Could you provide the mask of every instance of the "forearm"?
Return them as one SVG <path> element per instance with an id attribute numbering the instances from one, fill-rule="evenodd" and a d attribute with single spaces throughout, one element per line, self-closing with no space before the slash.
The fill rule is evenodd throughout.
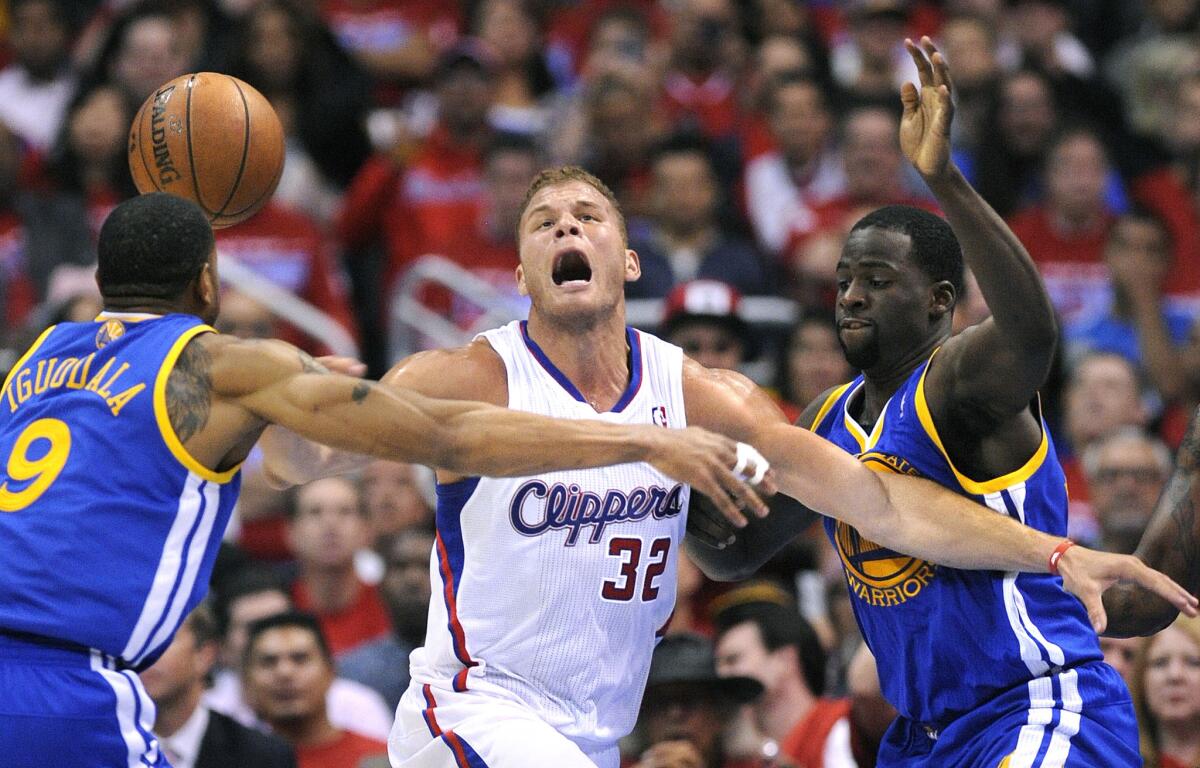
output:
<path id="1" fill-rule="evenodd" d="M 1152 383 L 1164 399 L 1171 401 L 1183 395 L 1187 387 L 1187 379 L 1179 363 L 1177 349 L 1171 338 L 1163 316 L 1157 293 L 1152 291 L 1130 291 L 1130 298 L 1134 323 L 1145 369 Z"/>
<path id="2" fill-rule="evenodd" d="M 1196 515 L 1200 502 L 1200 410 L 1193 417 L 1176 457 L 1176 467 L 1158 502 L 1135 555 L 1149 566 L 1166 574 L 1194 595 L 1200 596 L 1200 516 Z M 1177 611 L 1170 603 L 1138 586 L 1121 584 L 1104 595 L 1105 608 L 1112 618 L 1107 634 L 1118 636 L 1148 635 L 1156 632 L 1175 618 Z"/>
<path id="3" fill-rule="evenodd" d="M 270 483 L 279 488 L 306 483 L 320 478 L 343 474 L 362 468 L 369 461 L 369 457 L 356 453 L 341 451 L 305 438 L 292 431 L 273 424 L 265 430 L 259 441 L 259 446 L 263 453 L 263 470 Z"/>
<path id="4" fill-rule="evenodd" d="M 733 529 L 707 499 L 694 492 L 688 514 L 688 536 L 686 541 L 689 554 L 697 565 L 709 578 L 720 581 L 739 581 L 750 577 L 764 564 L 816 521 L 818 515 L 794 499 L 783 494 L 776 494 L 766 501 L 771 513 L 765 518 L 753 518 L 745 528 Z"/>
<path id="5" fill-rule="evenodd" d="M 1040 274 L 1025 248 L 1003 220 L 970 185 L 956 166 L 950 165 L 943 174 L 925 179 L 936 198 L 961 245 L 965 262 L 973 272 L 998 327 L 1021 345 L 1051 348 L 1057 337 L 1057 326 L 1054 311 Z"/>

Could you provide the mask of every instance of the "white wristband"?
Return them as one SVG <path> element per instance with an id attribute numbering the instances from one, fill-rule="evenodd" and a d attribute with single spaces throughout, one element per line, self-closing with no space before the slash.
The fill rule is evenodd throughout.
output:
<path id="1" fill-rule="evenodd" d="M 737 461 L 732 472 L 748 482 L 752 485 L 757 485 L 762 481 L 770 466 L 768 461 L 753 447 L 747 443 L 737 442 Z M 747 475 L 746 471 L 751 463 L 753 467 L 753 475 Z"/>

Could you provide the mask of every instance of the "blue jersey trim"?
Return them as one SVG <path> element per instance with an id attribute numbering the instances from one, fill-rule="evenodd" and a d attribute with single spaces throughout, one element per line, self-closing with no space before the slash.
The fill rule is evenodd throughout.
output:
<path id="1" fill-rule="evenodd" d="M 641 343 L 637 332 L 627 326 L 626 337 L 630 350 L 630 360 L 631 374 L 626 389 L 610 411 L 618 413 L 622 412 L 634 398 L 640 389 L 642 377 Z M 527 321 L 521 321 L 520 326 L 522 337 L 528 349 L 537 361 L 566 392 L 579 402 L 590 405 L 587 400 L 578 389 L 562 371 L 558 369 L 536 342 L 528 334 Z"/>
<path id="2" fill-rule="evenodd" d="M 465 550 L 462 537 L 461 512 L 474 493 L 480 481 L 481 477 L 471 477 L 453 483 L 437 485 L 438 504 L 435 515 L 436 537 L 435 544 L 439 572 L 443 581 L 442 594 L 447 613 L 447 629 L 451 637 L 454 653 L 464 668 L 453 679 L 452 686 L 455 691 L 462 692 L 467 690 L 467 669 L 478 665 L 469 654 L 464 630 L 458 617 L 457 598 L 465 561 Z"/>

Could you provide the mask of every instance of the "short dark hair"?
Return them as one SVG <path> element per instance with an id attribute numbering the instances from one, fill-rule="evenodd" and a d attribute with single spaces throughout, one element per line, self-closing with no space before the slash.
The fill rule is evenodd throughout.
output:
<path id="1" fill-rule="evenodd" d="M 827 94 L 820 81 L 809 73 L 803 70 L 791 70 L 777 74 L 768 82 L 762 94 L 762 109 L 770 116 L 778 106 L 777 101 L 779 93 L 788 87 L 797 86 L 806 86 L 812 88 L 818 96 L 823 108 L 832 115 L 834 111 Z"/>
<path id="2" fill-rule="evenodd" d="M 964 296 L 964 267 L 961 247 L 952 229 L 946 220 L 928 211 L 916 207 L 900 205 L 890 205 L 876 210 L 864 216 L 853 225 L 851 232 L 871 227 L 876 227 L 908 235 L 911 239 L 910 256 L 915 264 L 933 281 L 949 281 L 953 286 L 958 297 Z"/>
<path id="3" fill-rule="evenodd" d="M 213 252 L 214 236 L 208 219 L 196 204 L 174 195 L 157 192 L 132 198 L 119 204 L 104 222 L 99 236 L 97 280 L 103 297 L 143 297 L 169 300 L 179 298 L 190 283 L 197 278 Z"/>
<path id="4" fill-rule="evenodd" d="M 770 651 L 790 646 L 795 648 L 803 677 L 814 696 L 821 696 L 825 690 L 826 676 L 826 655 L 813 628 L 794 608 L 766 602 L 753 602 L 733 606 L 719 613 L 714 619 L 718 639 L 733 628 L 742 624 L 750 623 L 756 626 L 765 647 Z"/>
<path id="5" fill-rule="evenodd" d="M 181 625 L 191 631 L 198 646 L 219 641 L 219 635 L 217 629 L 217 621 L 213 610 L 208 600 L 197 605 Z"/>
<path id="6" fill-rule="evenodd" d="M 332 666 L 333 660 L 331 649 L 316 617 L 310 614 L 296 611 L 290 611 L 269 616 L 251 623 L 248 628 L 247 641 L 242 660 L 244 669 L 248 668 L 248 663 L 257 641 L 263 634 L 274 629 L 287 628 L 297 628 L 309 632 L 315 639 L 323 659 Z"/>
<path id="7" fill-rule="evenodd" d="M 711 145 L 701 136 L 692 132 L 682 131 L 670 135 L 654 147 L 651 156 L 651 164 L 655 165 L 662 159 L 670 156 L 685 155 L 699 156 L 708 168 L 709 173 L 716 177 L 716 172 Z"/>
<path id="8" fill-rule="evenodd" d="M 234 602 L 244 597 L 269 592 L 278 592 L 291 599 L 288 585 L 282 576 L 262 565 L 256 564 L 245 566 L 229 577 L 219 590 L 215 592 L 214 606 L 217 622 L 217 629 L 222 637 L 226 636 L 229 628 L 231 607 Z"/>
<path id="9" fill-rule="evenodd" d="M 360 516 L 366 518 L 367 512 L 360 483 L 347 476 L 341 475 L 331 475 L 324 478 L 319 478 L 300 485 L 291 486 L 283 492 L 283 509 L 285 518 L 289 523 L 295 521 L 299 514 L 300 497 L 311 485 L 322 480 L 330 479 L 343 482 L 352 488 L 358 500 L 357 509 Z"/>

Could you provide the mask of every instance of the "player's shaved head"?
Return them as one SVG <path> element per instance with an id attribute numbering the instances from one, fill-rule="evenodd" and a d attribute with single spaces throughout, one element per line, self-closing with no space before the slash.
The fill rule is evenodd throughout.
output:
<path id="1" fill-rule="evenodd" d="M 196 279 L 214 251 L 214 237 L 208 219 L 196 204 L 168 193 L 152 193 L 133 198 L 118 205 L 104 222 L 99 236 L 97 280 L 102 295 L 106 298 L 145 298 L 171 300 L 178 298 L 192 281 Z"/>
<path id="2" fill-rule="evenodd" d="M 543 188 L 574 182 L 580 182 L 592 187 L 610 202 L 618 220 L 623 243 L 628 244 L 628 236 L 626 223 L 615 194 L 604 182 L 589 172 L 578 166 L 562 166 L 545 169 L 538 173 L 531 182 L 521 206 L 521 212 L 519 220 L 523 218 L 534 196 Z M 518 230 L 518 241 L 521 234 Z"/>

